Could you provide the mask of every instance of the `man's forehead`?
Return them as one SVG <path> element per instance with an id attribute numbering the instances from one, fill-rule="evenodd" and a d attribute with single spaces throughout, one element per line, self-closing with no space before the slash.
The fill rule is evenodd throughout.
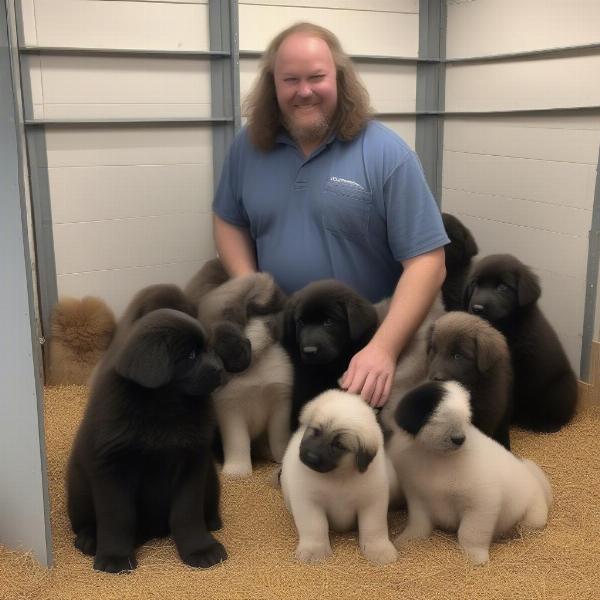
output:
<path id="1" fill-rule="evenodd" d="M 308 61 L 314 61 L 319 63 L 323 66 L 330 66 L 334 63 L 330 48 L 325 41 L 318 37 L 305 34 L 296 33 L 290 35 L 282 42 L 277 51 L 275 59 L 275 69 L 280 68 L 292 63 L 304 63 Z"/>

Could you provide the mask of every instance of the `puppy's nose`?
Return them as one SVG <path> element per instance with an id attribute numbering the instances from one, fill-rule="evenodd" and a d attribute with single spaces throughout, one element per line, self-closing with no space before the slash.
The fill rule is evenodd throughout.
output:
<path id="1" fill-rule="evenodd" d="M 303 353 L 306 354 L 315 354 L 319 351 L 318 350 L 317 346 L 304 346 L 302 349 Z"/>
<path id="2" fill-rule="evenodd" d="M 310 467 L 318 467 L 321 462 L 321 456 L 317 453 L 311 450 L 306 450 L 302 452 L 300 457 L 303 463 Z"/>
<path id="3" fill-rule="evenodd" d="M 471 312 L 476 315 L 481 314 L 483 313 L 485 309 L 484 305 L 480 304 L 473 304 L 471 307 Z"/>
<path id="4" fill-rule="evenodd" d="M 463 444 L 466 438 L 464 434 L 456 434 L 451 436 L 451 439 L 452 443 L 459 447 Z"/>

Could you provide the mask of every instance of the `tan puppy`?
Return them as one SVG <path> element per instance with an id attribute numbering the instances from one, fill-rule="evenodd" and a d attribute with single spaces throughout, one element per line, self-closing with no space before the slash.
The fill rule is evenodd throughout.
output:
<path id="1" fill-rule="evenodd" d="M 295 552 L 295 557 L 304 562 L 316 562 L 332 554 L 328 533 L 330 528 L 342 532 L 358 527 L 360 548 L 367 559 L 378 564 L 386 564 L 396 560 L 398 554 L 389 539 L 387 519 L 389 485 L 387 469 L 388 461 L 383 449 L 383 436 L 372 409 L 358 396 L 337 390 L 328 390 L 305 405 L 300 416 L 300 426 L 291 439 L 284 457 L 281 473 L 281 486 L 286 505 L 293 515 L 300 540 Z"/>
<path id="2" fill-rule="evenodd" d="M 116 324 L 114 314 L 102 299 L 88 296 L 81 299 L 63 297 L 54 307 L 51 320 L 51 334 L 49 346 L 49 359 L 47 381 L 49 385 L 85 384 L 94 368 L 108 347 L 114 335 Z"/>
<path id="3" fill-rule="evenodd" d="M 408 393 L 399 404 L 394 417 L 398 428 L 393 435 L 404 440 L 403 448 L 397 444 L 395 453 L 390 454 L 405 494 L 408 507 L 408 522 L 404 531 L 394 541 L 397 548 L 412 539 L 429 537 L 434 527 L 457 532 L 459 544 L 473 563 L 478 565 L 489 561 L 489 545 L 493 539 L 509 531 L 520 523 L 527 527 L 542 528 L 546 525 L 548 513 L 552 500 L 550 485 L 540 468 L 530 460 L 521 460 L 472 425 L 469 392 L 456 381 L 425 383 Z"/>

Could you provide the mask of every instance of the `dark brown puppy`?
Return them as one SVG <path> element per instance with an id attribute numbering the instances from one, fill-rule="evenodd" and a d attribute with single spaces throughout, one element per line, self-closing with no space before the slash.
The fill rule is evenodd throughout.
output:
<path id="1" fill-rule="evenodd" d="M 304 404 L 325 390 L 338 388 L 338 380 L 346 370 L 353 355 L 367 344 L 377 329 L 378 319 L 374 306 L 346 285 L 336 280 L 321 280 L 308 285 L 291 296 L 284 311 L 284 319 L 282 344 L 290 356 L 294 369 L 291 420 L 291 432 L 298 428 L 298 416 Z"/>
<path id="2" fill-rule="evenodd" d="M 442 294 L 446 311 L 463 310 L 463 302 L 464 288 L 473 257 L 478 253 L 478 247 L 470 230 L 456 217 L 448 213 L 442 213 L 443 222 L 447 234 L 450 239 L 450 243 L 444 247 L 445 255 L 446 277 L 442 287 Z"/>
<path id="3" fill-rule="evenodd" d="M 487 322 L 479 317 L 463 312 L 454 311 L 446 314 L 436 320 L 431 329 L 428 347 L 428 379 L 436 381 L 458 381 L 469 391 L 472 411 L 472 424 L 510 450 L 509 428 L 511 416 L 511 394 L 512 370 L 509 350 L 504 336 Z"/>
<path id="4" fill-rule="evenodd" d="M 511 355 L 514 374 L 513 399 L 513 421 L 533 431 L 556 431 L 571 420 L 575 413 L 577 401 L 577 387 L 576 378 L 557 335 L 537 305 L 541 290 L 537 276 L 513 255 L 498 254 L 485 257 L 474 266 L 465 289 L 465 305 L 468 311 L 487 320 L 506 337 Z"/>
<path id="5" fill-rule="evenodd" d="M 210 450 L 216 424 L 211 393 L 222 381 L 223 363 L 207 342 L 207 336 L 197 320 L 182 312 L 169 309 L 156 309 L 138 319 L 120 344 L 101 366 L 95 378 L 86 411 L 72 449 L 67 475 L 67 502 L 69 518 L 76 537 L 75 544 L 84 554 L 95 555 L 94 569 L 115 573 L 136 568 L 135 547 L 152 538 L 172 535 L 182 560 L 192 567 L 208 567 L 227 558 L 226 550 L 208 531 L 220 528 L 218 479 Z"/>

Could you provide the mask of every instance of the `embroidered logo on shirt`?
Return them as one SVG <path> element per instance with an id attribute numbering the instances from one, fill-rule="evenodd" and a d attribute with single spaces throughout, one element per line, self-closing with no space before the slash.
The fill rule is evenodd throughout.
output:
<path id="1" fill-rule="evenodd" d="M 347 185 L 349 185 L 353 187 L 362 191 L 365 191 L 365 188 L 363 186 L 356 182 L 349 180 L 332 176 L 329 180 L 330 182 L 335 183 Z"/>

